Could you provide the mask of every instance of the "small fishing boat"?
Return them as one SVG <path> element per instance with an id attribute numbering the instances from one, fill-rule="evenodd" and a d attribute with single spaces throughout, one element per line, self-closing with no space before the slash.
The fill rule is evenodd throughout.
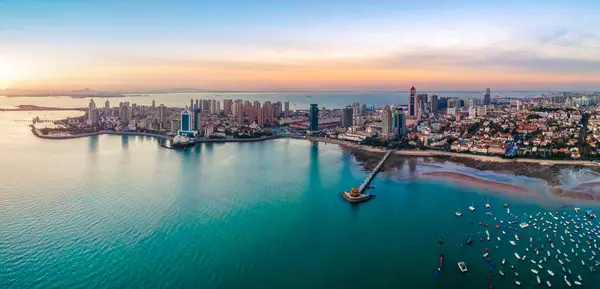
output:
<path id="1" fill-rule="evenodd" d="M 509 243 L 514 246 L 517 244 L 512 240 L 510 240 Z"/>
<path id="2" fill-rule="evenodd" d="M 503 271 L 501 270 L 499 270 L 499 274 L 500 276 L 504 276 L 505 275 Z"/>
<path id="3" fill-rule="evenodd" d="M 470 205 L 468 209 L 473 212 L 474 210 L 475 212 L 475 207 L 473 206 L 473 202 L 471 206 Z"/>
<path id="4" fill-rule="evenodd" d="M 455 215 L 460 217 L 461 215 L 462 217 L 462 212 L 461 214 L 460 209 L 459 207 L 457 211 L 455 214 Z"/>
<path id="5" fill-rule="evenodd" d="M 505 258 L 503 258 L 501 263 L 504 265 L 506 261 Z"/>
<path id="6" fill-rule="evenodd" d="M 548 274 L 552 276 L 554 276 L 554 272 L 550 270 L 547 270 Z"/>
<path id="7" fill-rule="evenodd" d="M 541 282 L 540 278 L 538 277 L 540 276 L 536 276 L 537 283 L 540 284 Z"/>
<path id="8" fill-rule="evenodd" d="M 464 273 L 468 271 L 468 269 L 466 265 L 463 261 L 461 261 L 457 263 L 458 267 L 459 267 L 460 271 Z"/>
<path id="9" fill-rule="evenodd" d="M 486 208 L 490 208 L 491 207 L 489 203 L 489 196 L 487 199 L 487 203 L 485 205 Z"/>
<path id="10" fill-rule="evenodd" d="M 574 284 L 581 286 L 582 286 L 582 283 L 578 281 L 574 281 Z"/>
<path id="11" fill-rule="evenodd" d="M 538 271 L 534 269 L 531 269 L 531 272 L 535 273 L 533 274 L 538 274 Z"/>
<path id="12" fill-rule="evenodd" d="M 565 279 L 564 278 L 566 284 L 570 287 L 573 285 L 566 279 L 566 276 Z"/>
<path id="13" fill-rule="evenodd" d="M 515 252 L 514 254 L 517 259 L 521 259 L 520 255 L 519 254 Z"/>
<path id="14" fill-rule="evenodd" d="M 550 287 L 552 286 L 550 282 L 548 281 L 546 281 L 546 282 L 549 288 Z"/>

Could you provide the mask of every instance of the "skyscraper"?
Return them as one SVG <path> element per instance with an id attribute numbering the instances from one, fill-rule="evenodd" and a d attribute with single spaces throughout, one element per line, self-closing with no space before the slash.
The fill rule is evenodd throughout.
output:
<path id="1" fill-rule="evenodd" d="M 100 115 L 100 110 L 95 108 L 91 110 L 90 119 L 89 118 L 90 124 L 91 126 L 95 126 L 94 127 L 99 125 Z"/>
<path id="2" fill-rule="evenodd" d="M 318 105 L 316 104 L 312 104 L 310 105 L 309 118 L 309 131 L 314 132 L 318 131 L 319 130 L 318 125 L 318 111 L 319 113 Z"/>
<path id="3" fill-rule="evenodd" d="M 248 115 L 248 124 L 251 124 L 255 122 L 256 118 L 256 114 L 254 106 L 250 105 L 247 107 Z"/>
<path id="4" fill-rule="evenodd" d="M 190 99 L 190 104 L 189 108 L 190 110 L 194 109 L 194 99 Z"/>
<path id="5" fill-rule="evenodd" d="M 355 101 L 352 105 L 353 113 L 354 116 L 360 115 L 361 113 L 361 108 L 360 103 L 356 102 Z"/>
<path id="6" fill-rule="evenodd" d="M 415 99 L 416 95 L 416 90 L 414 86 L 412 86 L 409 93 L 409 99 L 408 103 L 409 111 L 409 116 L 412 117 L 416 117 L 416 113 L 417 104 Z"/>
<path id="7" fill-rule="evenodd" d="M 129 102 L 121 102 L 119 105 L 119 117 L 121 121 L 121 124 L 125 126 L 129 124 L 130 120 Z"/>
<path id="8" fill-rule="evenodd" d="M 158 108 L 158 119 L 159 123 L 163 124 L 164 123 L 167 121 L 167 112 L 168 114 L 167 107 L 163 104 L 161 104 Z"/>
<path id="9" fill-rule="evenodd" d="M 430 108 L 430 112 L 436 114 L 438 113 L 438 109 L 439 105 L 438 100 L 438 95 L 436 94 L 432 94 L 431 97 Z"/>
<path id="10" fill-rule="evenodd" d="M 109 115 L 111 114 L 111 109 L 110 105 L 109 100 L 106 100 L 105 105 L 105 107 L 104 114 L 108 116 Z"/>
<path id="11" fill-rule="evenodd" d="M 402 109 L 400 108 L 395 108 L 397 109 L 393 112 L 392 121 L 393 129 L 393 133 L 398 136 L 403 136 L 407 133 L 406 124 L 406 118 L 404 113 Z"/>
<path id="12" fill-rule="evenodd" d="M 211 103 L 210 112 L 212 114 L 216 114 L 218 113 L 217 108 L 217 101 L 213 99 L 212 101 L 211 99 Z"/>
<path id="13" fill-rule="evenodd" d="M 220 101 L 217 100 L 216 103 L 216 112 L 218 115 L 221 111 Z"/>
<path id="14" fill-rule="evenodd" d="M 244 106 L 241 104 L 237 104 L 237 122 L 241 124 L 244 122 Z"/>
<path id="15" fill-rule="evenodd" d="M 270 101 L 266 101 L 263 103 L 264 113 L 265 113 L 264 120 L 264 125 L 271 126 L 273 123 L 274 114 L 273 107 Z"/>
<path id="16" fill-rule="evenodd" d="M 92 115 L 92 109 L 93 111 L 96 107 L 95 103 L 93 99 L 93 97 L 90 101 L 88 108 L 88 119 L 90 119 Z"/>
<path id="17" fill-rule="evenodd" d="M 486 88 L 486 91 L 484 95 L 483 101 L 483 105 L 490 105 L 491 103 L 491 97 L 490 88 Z"/>
<path id="18" fill-rule="evenodd" d="M 349 105 L 348 105 L 343 109 L 342 109 L 340 122 L 342 127 L 351 127 L 353 123 L 353 107 L 352 107 Z"/>
<path id="19" fill-rule="evenodd" d="M 284 115 L 285 117 L 289 116 L 289 101 L 285 101 L 284 104 Z"/>
<path id="20" fill-rule="evenodd" d="M 428 95 L 426 94 L 418 94 L 416 98 L 416 116 L 419 120 L 420 119 L 422 115 L 426 113 L 427 109 L 427 101 Z"/>
<path id="21" fill-rule="evenodd" d="M 185 109 L 181 112 L 180 117 L 180 123 L 181 125 L 180 130 L 186 132 L 187 132 L 191 131 L 193 126 L 192 121 L 192 114 L 189 109 Z"/>
<path id="22" fill-rule="evenodd" d="M 262 109 L 259 105 L 259 111 L 257 117 L 257 125 L 261 127 L 265 126 L 264 125 L 266 112 L 265 114 L 265 107 L 262 107 Z"/>
<path id="23" fill-rule="evenodd" d="M 232 112 L 232 105 L 233 101 L 230 99 L 226 99 L 224 100 L 223 101 L 223 113 L 226 115 L 230 115 Z"/>
<path id="24" fill-rule="evenodd" d="M 384 137 L 388 137 L 392 132 L 392 112 L 389 106 L 385 106 L 382 112 L 382 134 Z"/>

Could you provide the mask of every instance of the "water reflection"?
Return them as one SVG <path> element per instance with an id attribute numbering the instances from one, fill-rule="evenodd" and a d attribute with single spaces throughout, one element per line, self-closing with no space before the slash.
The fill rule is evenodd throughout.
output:
<path id="1" fill-rule="evenodd" d="M 122 135 L 121 138 L 121 147 L 126 150 L 129 148 L 129 136 L 125 135 Z"/>
<path id="2" fill-rule="evenodd" d="M 99 139 L 99 136 L 95 135 L 89 137 L 89 143 L 88 141 L 89 151 L 92 152 L 97 152 Z"/>

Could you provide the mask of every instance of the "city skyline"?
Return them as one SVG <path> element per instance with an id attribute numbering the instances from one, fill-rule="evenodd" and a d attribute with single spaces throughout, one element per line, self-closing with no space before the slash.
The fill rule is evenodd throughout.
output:
<path id="1" fill-rule="evenodd" d="M 0 3 L 0 17 L 5 28 L 0 31 L 0 88 L 43 89 L 74 89 L 88 87 L 100 90 L 143 90 L 188 87 L 222 90 L 405 90 L 413 85 L 420 90 L 482 90 L 490 86 L 497 90 L 600 90 L 600 36 L 596 32 L 600 26 L 600 5 L 591 1 L 529 1 L 525 3 L 514 1 L 423 1 L 416 3 L 400 1 L 333 1 L 323 4 L 316 0 L 282 4 L 272 1 L 228 1 L 204 1 L 197 3 L 190 1 L 152 2 L 131 1 L 96 4 L 71 1 L 12 1 Z"/>

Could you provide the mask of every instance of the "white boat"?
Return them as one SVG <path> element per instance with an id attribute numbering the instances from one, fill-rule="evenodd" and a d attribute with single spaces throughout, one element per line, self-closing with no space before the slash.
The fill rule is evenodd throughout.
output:
<path id="1" fill-rule="evenodd" d="M 540 278 L 538 277 L 540 276 L 536 276 L 536 278 L 539 285 L 541 282 Z"/>
<path id="2" fill-rule="evenodd" d="M 502 264 L 504 265 L 506 261 L 504 257 L 502 260 Z"/>
<path id="3" fill-rule="evenodd" d="M 499 238 L 498 236 L 497 239 L 500 243 L 501 239 L 500 236 Z"/>
<path id="4" fill-rule="evenodd" d="M 582 286 L 582 283 L 578 281 L 574 281 L 574 284 L 581 286 Z"/>
<path id="5" fill-rule="evenodd" d="M 509 243 L 514 246 L 517 244 L 512 240 L 510 240 Z"/>
<path id="6" fill-rule="evenodd" d="M 582 281 L 582 277 L 579 275 L 577 275 L 577 278 L 581 281 Z"/>
<path id="7" fill-rule="evenodd" d="M 562 254 L 563 253 L 559 250 L 561 249 L 557 249 L 558 254 Z"/>
<path id="8" fill-rule="evenodd" d="M 505 235 L 507 233 L 504 231 L 502 231 L 502 234 Z"/>
<path id="9" fill-rule="evenodd" d="M 463 261 L 461 261 L 457 263 L 458 267 L 459 267 L 460 271 L 464 273 L 468 271 L 468 269 L 466 265 Z"/>
<path id="10" fill-rule="evenodd" d="M 490 208 L 491 207 L 489 203 L 489 196 L 487 199 L 487 202 L 485 206 L 486 208 Z"/>
<path id="11" fill-rule="evenodd" d="M 565 279 L 564 279 L 566 284 L 567 284 L 569 287 L 573 285 L 566 279 L 566 277 L 565 275 Z"/>
<path id="12" fill-rule="evenodd" d="M 526 257 L 526 255 L 525 255 L 520 259 L 523 261 L 525 261 Z"/>
<path id="13" fill-rule="evenodd" d="M 570 259 L 566 258 L 565 260 L 570 263 L 572 261 Z"/>
<path id="14" fill-rule="evenodd" d="M 582 259 L 581 262 L 584 267 L 585 265 L 585 263 Z"/>
<path id="15" fill-rule="evenodd" d="M 532 237 L 530 237 L 530 243 L 532 243 Z"/>
<path id="16" fill-rule="evenodd" d="M 515 234 L 515 238 L 518 242 L 519 240 L 519 238 L 517 234 Z"/>
<path id="17" fill-rule="evenodd" d="M 487 252 L 483 254 L 483 256 L 484 258 L 488 256 L 488 253 Z"/>
<path id="18" fill-rule="evenodd" d="M 515 281 L 515 284 L 519 286 L 521 285 L 521 282 L 519 281 Z"/>
<path id="19" fill-rule="evenodd" d="M 519 254 L 515 252 L 514 254 L 517 259 L 521 259 L 520 255 Z"/>
<path id="20" fill-rule="evenodd" d="M 531 269 L 531 272 L 535 273 L 533 274 L 538 274 L 538 271 L 534 269 Z"/>
<path id="21" fill-rule="evenodd" d="M 459 207 L 457 211 L 455 214 L 455 215 L 460 217 L 461 215 L 462 217 L 462 212 L 461 214 L 460 209 Z"/>
<path id="22" fill-rule="evenodd" d="M 474 210 L 475 212 L 475 207 L 473 206 L 473 202 L 471 206 L 470 205 L 468 209 L 473 212 Z"/>
<path id="23" fill-rule="evenodd" d="M 549 275 L 554 276 L 554 275 L 553 271 L 549 270 L 547 270 L 547 271 Z"/>
<path id="24" fill-rule="evenodd" d="M 538 263 L 536 261 L 532 259 L 533 260 L 530 260 L 531 263 L 536 264 Z"/>
<path id="25" fill-rule="evenodd" d="M 564 262 L 560 259 L 558 259 L 558 262 L 562 265 L 564 265 Z"/>
<path id="26" fill-rule="evenodd" d="M 552 286 L 550 282 L 548 281 L 546 281 L 546 282 L 549 288 L 550 287 Z"/>
<path id="27" fill-rule="evenodd" d="M 490 236 L 490 234 L 488 230 L 485 231 L 487 236 Z"/>
<path id="28" fill-rule="evenodd" d="M 543 269 L 543 266 L 539 264 L 538 265 L 537 264 L 538 268 Z"/>

